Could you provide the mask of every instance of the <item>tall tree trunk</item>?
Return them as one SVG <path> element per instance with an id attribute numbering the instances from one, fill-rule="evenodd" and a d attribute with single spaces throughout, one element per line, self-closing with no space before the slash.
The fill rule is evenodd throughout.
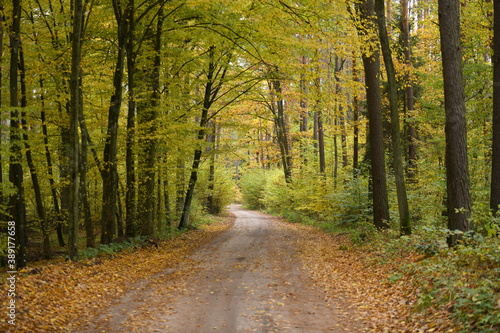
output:
<path id="1" fill-rule="evenodd" d="M 137 70 L 135 65 L 134 46 L 134 40 L 135 32 L 133 28 L 135 19 L 133 9 L 128 12 L 130 28 L 126 46 L 127 60 L 128 86 L 128 105 L 126 151 L 126 194 L 125 203 L 126 209 L 125 236 L 129 238 L 137 235 L 137 208 L 136 175 L 135 167 L 136 163 L 135 147 L 136 119 L 136 109 L 135 82 L 134 78 Z M 134 0 L 129 0 L 131 7 L 134 8 Z"/>
<path id="2" fill-rule="evenodd" d="M 277 137 L 277 139 L 281 154 L 281 158 L 286 182 L 291 184 L 292 178 L 292 161 L 291 148 L 289 140 L 289 133 L 285 118 L 284 106 L 284 102 L 282 94 L 281 81 L 277 78 L 273 78 L 269 83 L 271 94 L 272 92 L 271 110 L 274 116 L 274 120 Z M 277 74 L 277 68 L 274 74 Z"/>
<path id="3" fill-rule="evenodd" d="M 82 212 L 84 223 L 86 238 L 86 247 L 95 247 L 95 243 L 94 226 L 91 214 L 91 210 L 87 186 L 87 175 L 88 151 L 89 145 L 91 141 L 85 123 L 83 109 L 79 116 L 79 123 L 81 130 L 82 141 L 81 145 L 80 166 L 80 190 L 81 200 L 80 198 Z"/>
<path id="4" fill-rule="evenodd" d="M 402 10 L 402 22 L 403 32 L 404 48 L 405 60 L 408 72 L 412 66 L 409 21 L 409 15 L 408 0 L 401 0 Z M 415 175 L 417 153 L 416 144 L 416 128 L 412 121 L 407 122 L 408 140 L 408 161 L 407 174 L 409 179 L 413 179 Z M 407 115 L 412 118 L 414 111 L 414 92 L 412 78 L 410 74 L 406 74 L 406 88 L 405 90 L 406 96 Z"/>
<path id="5" fill-rule="evenodd" d="M 53 205 L 57 220 L 56 225 L 56 229 L 59 247 L 64 247 L 65 245 L 61 219 L 62 219 L 61 210 L 59 204 L 58 196 L 55 182 L 54 178 L 53 165 L 51 156 L 49 148 L 48 133 L 46 117 L 45 104 L 44 102 L 45 98 L 42 92 L 40 99 L 42 104 L 41 108 L 40 115 L 42 126 L 42 132 L 43 136 L 45 153 L 45 157 L 47 165 L 47 171 L 51 193 Z M 40 82 L 40 87 L 43 92 L 43 80 L 43 78 Z"/>
<path id="6" fill-rule="evenodd" d="M 325 176 L 326 166 L 325 146 L 324 133 L 323 116 L 321 108 L 320 98 L 321 94 L 321 80 L 318 76 L 315 80 L 316 93 L 317 95 L 315 115 L 315 121 L 317 136 L 317 145 L 319 161 L 319 171 L 322 176 Z"/>
<path id="7" fill-rule="evenodd" d="M 500 1 L 494 1 L 494 27 L 493 56 L 493 130 L 492 153 L 491 189 L 490 200 L 490 207 L 493 213 L 497 215 L 500 210 Z"/>
<path id="8" fill-rule="evenodd" d="M 380 67 L 379 52 L 377 40 L 372 36 L 376 28 L 374 20 L 374 4 L 373 0 L 367 0 L 359 6 L 363 27 L 359 31 L 362 36 L 369 39 L 371 47 L 370 53 L 364 53 L 362 57 L 365 71 L 366 92 L 367 106 L 369 125 L 369 145 L 371 169 L 373 210 L 374 225 L 379 229 L 388 228 L 389 214 L 388 195 L 387 190 L 385 164 L 385 158 L 383 138 L 383 126 L 381 106 L 380 77 Z"/>
<path id="9" fill-rule="evenodd" d="M 3 54 L 4 32 L 5 16 L 3 13 L 5 12 L 5 8 L 3 0 L 0 3 L 0 63 L 3 63 Z M 6 212 L 4 209 L 4 199 L 3 186 L 0 186 L 0 221 L 7 221 L 8 219 Z M 0 184 L 3 184 L 3 152 L 0 147 Z M 3 120 L 3 113 L 4 112 L 0 111 L 0 138 L 4 137 L 3 136 L 2 130 Z M 3 99 L 2 88 L 0 84 L 0 110 L 2 110 L 3 104 Z M 0 65 L 0 82 L 3 82 L 3 70 Z"/>
<path id="10" fill-rule="evenodd" d="M 200 143 L 204 140 L 206 131 L 206 126 L 209 120 L 208 113 L 212 103 L 212 96 L 216 66 L 214 62 L 214 51 L 215 47 L 211 47 L 209 51 L 210 60 L 207 75 L 207 82 L 205 86 L 204 99 L 203 101 L 202 112 L 200 119 L 199 127 L 197 138 Z M 202 151 L 201 146 L 195 149 L 188 187 L 185 197 L 183 209 L 179 225 L 179 229 L 187 228 L 189 225 L 189 216 L 195 187 L 197 180 L 199 166 L 201 162 Z"/>
<path id="11" fill-rule="evenodd" d="M 403 163 L 401 147 L 401 136 L 399 120 L 398 97 L 396 75 L 391 53 L 389 42 L 389 38 L 387 33 L 384 6 L 384 0 L 375 0 L 375 8 L 377 16 L 379 35 L 388 81 L 390 111 L 391 119 L 391 135 L 393 154 L 393 164 L 396 187 L 397 195 L 400 224 L 400 230 L 402 234 L 409 235 L 411 234 L 410 218 Z"/>
<path id="12" fill-rule="evenodd" d="M 336 54 L 335 59 L 335 71 L 334 75 L 336 84 L 335 85 L 335 93 L 337 97 L 338 122 L 340 128 L 341 149 L 342 157 L 342 167 L 347 167 L 348 165 L 347 138 L 346 127 L 346 117 L 343 106 L 339 98 L 342 94 L 342 88 L 340 82 L 340 78 L 339 73 L 343 70 L 343 66 L 346 60 L 342 61 Z"/>
<path id="13" fill-rule="evenodd" d="M 359 172 L 359 115 L 359 111 L 358 98 L 357 94 L 354 94 L 352 108 L 353 106 L 353 166 L 353 170 L 354 176 L 357 176 Z M 353 58 L 353 67 L 352 72 L 354 82 L 359 82 L 359 79 L 356 66 L 356 58 Z"/>
<path id="14" fill-rule="evenodd" d="M 78 259 L 78 244 L 77 246 L 80 211 L 80 181 L 79 177 L 80 169 L 80 139 L 79 130 L 80 116 L 82 112 L 82 97 L 80 84 L 81 82 L 81 60 L 82 48 L 84 11 L 83 0 L 74 0 L 73 12 L 72 49 L 70 83 L 70 190 L 68 222 L 68 252 L 69 258 L 73 260 Z"/>
<path id="15" fill-rule="evenodd" d="M 107 244 L 111 243 L 115 234 L 116 225 L 118 185 L 117 168 L 117 155 L 118 127 L 119 113 L 121 108 L 123 95 L 123 83 L 125 56 L 129 27 L 128 15 L 129 5 L 123 11 L 117 0 L 113 0 L 117 24 L 118 46 L 115 70 L 113 76 L 113 87 L 114 91 L 111 97 L 108 113 L 108 123 L 103 156 L 103 168 L 102 172 L 103 184 L 102 210 L 101 221 L 101 244 Z"/>
<path id="16" fill-rule="evenodd" d="M 444 90 L 446 121 L 445 127 L 446 143 L 447 204 L 448 216 L 448 228 L 452 231 L 457 230 L 465 232 L 471 229 L 471 225 L 469 221 L 471 205 L 467 150 L 464 90 L 462 76 L 462 58 L 460 34 L 460 2 L 456 0 L 439 0 L 438 5 L 444 85 Z M 455 246 L 459 238 L 455 233 L 448 237 L 448 243 L 450 247 Z"/>
<path id="17" fill-rule="evenodd" d="M 26 212 L 23 182 L 23 177 L 22 156 L 19 114 L 19 94 L 18 79 L 19 75 L 18 70 L 19 62 L 20 42 L 21 0 L 13 0 L 12 23 L 10 33 L 10 79 L 9 83 L 11 112 L 10 113 L 10 149 L 9 172 L 9 180 L 13 185 L 16 191 L 9 199 L 10 215 L 15 224 L 16 253 L 16 263 L 18 269 L 26 266 L 26 244 L 27 240 L 26 225 Z"/>
<path id="18" fill-rule="evenodd" d="M 23 49 L 21 45 L 19 52 L 19 68 L 20 74 L 21 96 L 21 120 L 23 131 L 23 137 L 24 145 L 26 150 L 25 154 L 32 181 L 33 188 L 35 196 L 35 201 L 36 209 L 40 222 L 43 241 L 43 255 L 45 259 L 50 259 L 51 255 L 51 251 L 50 236 L 48 228 L 48 222 L 46 217 L 45 208 L 43 204 L 41 189 L 37 171 L 33 159 L 31 147 L 29 143 L 27 117 L 26 111 L 25 110 L 27 106 L 27 92 L 25 72 L 25 62 Z"/>
<path id="19" fill-rule="evenodd" d="M 161 55 L 161 36 L 164 17 L 162 8 L 160 8 L 158 14 L 156 30 L 154 34 L 153 47 L 154 53 L 151 70 L 146 70 L 146 80 L 151 92 L 150 100 L 143 103 L 138 108 L 138 124 L 142 126 L 147 133 L 142 145 L 142 165 L 139 183 L 138 194 L 139 205 L 142 209 L 139 218 L 141 222 L 141 234 L 151 236 L 154 234 L 154 222 L 155 177 L 156 169 L 155 162 L 157 146 L 156 131 L 156 122 L 158 111 L 160 95 L 160 77 Z"/>
<path id="20" fill-rule="evenodd" d="M 207 209 L 208 213 L 212 214 L 216 214 L 220 212 L 216 204 L 214 199 L 215 179 L 215 173 L 216 151 L 216 132 L 217 124 L 215 120 L 211 120 L 210 123 L 211 133 L 207 137 L 207 142 L 209 143 L 210 161 L 209 169 L 208 188 L 207 205 Z"/>
<path id="21" fill-rule="evenodd" d="M 301 95 L 299 104 L 300 106 L 300 122 L 299 129 L 301 133 L 306 133 L 308 130 L 308 125 L 309 119 L 307 98 L 306 98 L 308 91 L 306 79 L 304 74 L 301 74 L 300 85 L 300 91 Z M 305 135 L 300 137 L 301 143 L 300 142 L 301 148 L 302 159 L 304 163 L 307 163 L 307 144 L 303 142 Z M 301 58 L 301 64 L 305 66 L 307 63 L 307 59 L 304 55 Z"/>
<path id="22" fill-rule="evenodd" d="M 227 59 L 227 63 L 221 64 L 220 66 L 216 63 L 215 56 L 215 46 L 211 46 L 208 51 L 209 59 L 204 95 L 197 139 L 200 144 L 195 150 L 188 187 L 185 197 L 184 204 L 180 221 L 178 228 L 181 229 L 189 227 L 189 215 L 191 210 L 191 206 L 194 194 L 195 187 L 197 180 L 199 167 L 201 162 L 202 151 L 201 144 L 205 139 L 206 131 L 206 127 L 210 119 L 209 114 L 210 108 L 218 96 L 219 92 L 222 87 L 226 75 L 230 60 L 230 55 Z"/>

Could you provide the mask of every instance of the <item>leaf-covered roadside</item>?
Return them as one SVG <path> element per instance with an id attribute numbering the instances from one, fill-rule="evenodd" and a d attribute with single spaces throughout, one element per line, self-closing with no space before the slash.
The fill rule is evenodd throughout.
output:
<path id="1" fill-rule="evenodd" d="M 215 237 L 231 225 L 232 217 L 225 217 L 214 223 L 202 226 L 195 230 L 191 230 L 165 242 L 161 242 L 157 248 L 152 246 L 123 252 L 113 257 L 101 257 L 75 262 L 55 263 L 35 268 L 29 267 L 19 272 L 16 288 L 16 326 L 9 325 L 6 320 L 1 320 L 0 331 L 5 332 L 71 332 L 82 325 L 86 319 L 96 315 L 113 300 L 121 296 L 130 285 L 140 280 L 185 261 L 192 252 Z M 1 300 L 0 305 L 3 310 L 7 308 L 7 298 Z M 5 290 L 5 283 L 1 289 Z"/>
<path id="2" fill-rule="evenodd" d="M 439 253 L 432 254 L 416 251 L 415 240 L 408 237 L 396 238 L 385 235 L 364 245 L 353 244 L 348 234 L 329 234 L 310 226 L 294 224 L 300 235 L 297 246 L 300 250 L 304 265 L 313 277 L 316 283 L 324 289 L 328 298 L 349 296 L 361 317 L 376 332 L 497 332 L 500 327 L 500 258 L 498 245 L 488 248 L 462 246 L 455 250 L 442 249 Z M 498 244 L 494 240 L 490 244 Z"/>

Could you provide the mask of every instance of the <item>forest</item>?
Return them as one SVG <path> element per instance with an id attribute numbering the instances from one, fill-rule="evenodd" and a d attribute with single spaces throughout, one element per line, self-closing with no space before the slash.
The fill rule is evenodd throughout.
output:
<path id="1" fill-rule="evenodd" d="M 495 332 L 500 326 L 500 59 L 500 2 L 489 0 L 330 0 L 326 1 L 264 0 L 217 1 L 199 0 L 14 0 L 0 2 L 0 231 L 0 266 L 12 271 L 62 258 L 74 262 L 136 246 L 155 245 L 196 230 L 214 216 L 224 215 L 228 204 L 237 203 L 333 234 L 348 235 L 350 245 L 340 245 L 341 249 L 369 247 L 385 253 L 399 268 L 390 274 L 392 283 L 406 282 L 404 276 L 420 271 L 429 283 L 419 288 L 421 308 L 450 308 L 457 321 L 469 323 L 467 332 Z M 410 266 L 414 255 L 423 266 Z"/>

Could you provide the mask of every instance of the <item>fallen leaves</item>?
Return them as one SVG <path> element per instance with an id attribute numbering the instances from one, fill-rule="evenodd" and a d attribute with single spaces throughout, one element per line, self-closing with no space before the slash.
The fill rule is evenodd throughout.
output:
<path id="1" fill-rule="evenodd" d="M 195 249 L 208 242 L 230 226 L 230 217 L 224 220 L 192 230 L 161 244 L 159 248 L 149 247 L 126 252 L 117 255 L 113 258 L 99 258 L 78 262 L 59 262 L 36 268 L 35 274 L 33 268 L 27 268 L 19 272 L 19 279 L 16 287 L 17 296 L 16 301 L 17 309 L 16 326 L 9 325 L 4 319 L 0 324 L 0 332 L 72 332 L 84 324 L 86 320 L 96 315 L 114 299 L 119 298 L 130 285 L 145 278 L 175 266 L 186 260 Z M 2 297 L 0 305 L 3 309 L 7 307 L 7 299 Z"/>
<path id="2" fill-rule="evenodd" d="M 297 235 L 293 239 L 302 259 L 303 264 L 318 286 L 325 290 L 327 301 L 334 301 L 341 300 L 341 304 L 347 305 L 352 308 L 358 319 L 364 322 L 375 332 L 457 332 L 458 330 L 449 318 L 449 314 L 434 311 L 430 317 L 421 316 L 413 312 L 417 291 L 403 276 L 390 280 L 394 264 L 376 264 L 375 255 L 362 248 L 357 249 L 353 247 L 347 235 L 335 235 L 327 234 L 313 227 L 297 224 L 284 223 L 287 227 L 295 230 Z M 417 261 L 418 257 L 409 259 Z"/>

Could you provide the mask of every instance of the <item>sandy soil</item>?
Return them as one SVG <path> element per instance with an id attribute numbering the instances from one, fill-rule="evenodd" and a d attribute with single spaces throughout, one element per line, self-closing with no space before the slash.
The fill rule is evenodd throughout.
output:
<path id="1" fill-rule="evenodd" d="M 180 267 L 153 276 L 131 287 L 129 291 L 98 317 L 91 320 L 82 332 L 173 332 L 177 333 L 212 332 L 364 332 L 369 331 L 358 318 L 356 311 L 345 294 L 333 299 L 325 297 L 324 291 L 314 285 L 307 271 L 303 269 L 293 244 L 297 231 L 265 214 L 242 209 L 238 206 L 233 206 L 229 209 L 236 217 L 235 224 L 212 242 L 202 247 Z"/>

